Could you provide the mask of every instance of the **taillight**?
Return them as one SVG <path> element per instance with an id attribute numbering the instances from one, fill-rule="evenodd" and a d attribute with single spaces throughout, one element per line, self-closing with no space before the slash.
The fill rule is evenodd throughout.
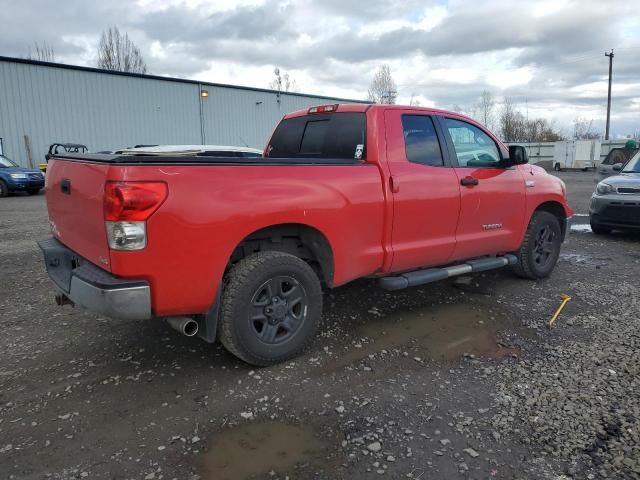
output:
<path id="1" fill-rule="evenodd" d="M 335 105 L 327 105 L 311 107 L 308 111 L 308 114 L 321 113 L 326 113 L 335 112 L 337 109 L 339 105 L 337 104 L 333 104 Z"/>
<path id="2" fill-rule="evenodd" d="M 160 206 L 167 196 L 167 185 L 163 182 L 108 182 L 105 187 L 104 200 L 104 216 L 106 221 L 144 221 Z"/>
<path id="3" fill-rule="evenodd" d="M 140 250 L 145 248 L 147 243 L 146 230 L 146 220 L 157 210 L 167 197 L 167 185 L 163 182 L 108 182 L 105 187 L 103 207 L 108 240 L 110 248 L 117 250 Z"/>

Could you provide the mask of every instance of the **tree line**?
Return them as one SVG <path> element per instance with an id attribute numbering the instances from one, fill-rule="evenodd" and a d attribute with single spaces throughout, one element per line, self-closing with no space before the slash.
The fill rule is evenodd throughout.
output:
<path id="1" fill-rule="evenodd" d="M 127 32 L 121 33 L 117 27 L 114 26 L 102 32 L 98 46 L 95 67 L 105 70 L 127 72 L 144 74 L 147 73 L 147 66 L 140 49 L 129 37 Z M 47 62 L 56 62 L 56 55 L 54 49 L 45 42 L 41 44 L 36 42 L 33 48 L 29 48 L 27 58 L 29 59 Z"/>

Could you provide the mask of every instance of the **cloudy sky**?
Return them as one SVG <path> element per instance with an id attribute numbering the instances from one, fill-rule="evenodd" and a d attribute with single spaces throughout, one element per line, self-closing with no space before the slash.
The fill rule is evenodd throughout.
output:
<path id="1" fill-rule="evenodd" d="M 613 137 L 640 130 L 640 0 L 461 0 L 441 1 L 419 0 L 246 0 L 232 1 L 202 0 L 102 0 L 96 3 L 82 0 L 0 0 L 0 55 L 25 57 L 35 41 L 53 46 L 58 62 L 94 66 L 100 32 L 115 24 L 140 46 L 151 73 L 223 83 L 267 87 L 276 65 L 295 78 L 299 92 L 363 99 L 375 71 L 383 63 L 389 64 L 398 87 L 399 103 L 406 103 L 413 95 L 423 105 L 451 108 L 456 104 L 469 113 L 483 90 L 489 90 L 498 98 L 510 95 L 529 116 L 545 116 L 569 133 L 572 121 L 578 117 L 593 119 L 598 130 L 605 127 L 608 61 L 603 52 L 615 48 L 612 120 Z"/>

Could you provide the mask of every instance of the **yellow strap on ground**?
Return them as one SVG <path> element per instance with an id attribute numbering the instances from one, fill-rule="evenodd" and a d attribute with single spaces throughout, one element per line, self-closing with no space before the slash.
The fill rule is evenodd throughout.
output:
<path id="1" fill-rule="evenodd" d="M 568 295 L 563 293 L 561 296 L 562 301 L 560 305 L 552 317 L 549 323 L 549 328 L 552 328 L 553 325 L 556 320 L 566 305 L 571 299 L 572 297 Z"/>

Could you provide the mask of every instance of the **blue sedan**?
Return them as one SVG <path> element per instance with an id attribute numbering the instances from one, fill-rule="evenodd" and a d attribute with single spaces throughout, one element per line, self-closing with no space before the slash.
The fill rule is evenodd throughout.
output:
<path id="1" fill-rule="evenodd" d="M 44 186 L 44 182 L 45 178 L 43 173 L 38 170 L 25 168 L 21 167 L 4 155 L 0 155 L 0 197 L 6 197 L 10 192 L 25 191 L 31 195 L 37 194 Z"/>

